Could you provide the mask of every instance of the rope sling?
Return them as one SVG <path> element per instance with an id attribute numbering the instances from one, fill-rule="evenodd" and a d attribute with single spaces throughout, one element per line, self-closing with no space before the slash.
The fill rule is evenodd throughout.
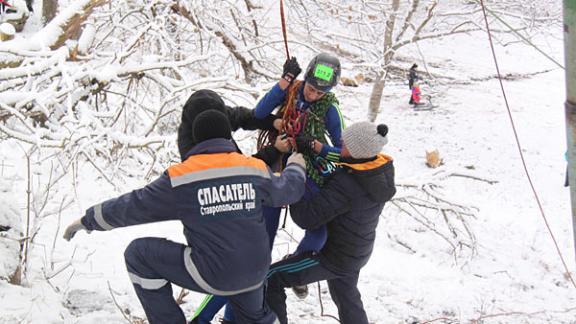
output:
<path id="1" fill-rule="evenodd" d="M 326 135 L 327 132 L 324 120 L 325 115 L 332 105 L 338 105 L 338 101 L 333 93 L 329 92 L 325 94 L 322 98 L 315 102 L 305 111 L 301 111 L 295 107 L 299 90 L 303 85 L 303 81 L 296 80 L 288 87 L 285 101 L 278 112 L 282 116 L 284 126 L 283 131 L 290 140 L 292 147 L 296 147 L 296 137 L 299 135 L 308 135 L 319 141 L 325 145 L 329 145 Z M 330 174 L 334 169 L 334 164 L 322 157 L 317 155 L 305 154 L 304 158 L 306 162 L 306 173 L 320 188 L 324 183 L 326 175 Z M 263 131 L 259 134 L 258 141 L 258 149 L 268 145 L 273 145 L 279 133 L 275 131 Z M 278 171 L 282 169 L 282 161 L 278 163 L 273 170 Z"/>

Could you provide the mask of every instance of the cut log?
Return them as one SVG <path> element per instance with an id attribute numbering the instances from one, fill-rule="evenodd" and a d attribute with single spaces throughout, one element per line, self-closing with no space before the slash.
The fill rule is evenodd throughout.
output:
<path id="1" fill-rule="evenodd" d="M 8 23 L 4 23 L 0 25 L 0 41 L 6 41 L 11 40 L 13 39 L 16 32 L 16 30 L 12 24 Z"/>

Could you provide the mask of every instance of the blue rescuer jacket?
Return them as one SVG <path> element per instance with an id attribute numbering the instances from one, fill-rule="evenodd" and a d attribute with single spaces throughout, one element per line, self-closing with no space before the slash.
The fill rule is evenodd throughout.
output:
<path id="1" fill-rule="evenodd" d="M 262 212 L 262 205 L 277 207 L 298 201 L 304 193 L 305 170 L 300 166 L 292 163 L 278 176 L 274 175 L 261 160 L 237 153 L 235 145 L 227 139 L 211 139 L 198 144 L 191 149 L 186 160 L 169 168 L 158 179 L 146 186 L 89 208 L 81 221 L 87 230 L 109 230 L 125 226 L 170 220 L 180 220 L 184 227 L 184 234 L 188 244 L 183 256 L 189 275 L 207 292 L 217 295 L 233 295 L 258 288 L 264 281 L 271 259 L 271 253 Z"/>

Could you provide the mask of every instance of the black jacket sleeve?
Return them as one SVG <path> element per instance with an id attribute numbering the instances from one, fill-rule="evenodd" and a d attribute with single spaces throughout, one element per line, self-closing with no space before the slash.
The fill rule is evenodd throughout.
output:
<path id="1" fill-rule="evenodd" d="M 252 156 L 259 159 L 263 161 L 270 167 L 274 166 L 275 163 L 279 160 L 282 155 L 283 154 L 274 147 L 275 146 L 270 145 L 261 149 L 256 153 Z"/>
<path id="2" fill-rule="evenodd" d="M 255 130 L 259 129 L 264 130 L 274 130 L 273 121 L 278 118 L 274 115 L 270 114 L 263 119 L 257 119 L 254 115 L 253 110 L 241 106 L 233 107 L 226 106 L 226 112 L 231 125 L 232 130 L 234 131 L 240 128 L 247 130 Z"/>
<path id="3" fill-rule="evenodd" d="M 341 179 L 348 176 L 344 173 L 337 173 L 331 180 L 327 182 L 323 188 L 317 193 L 313 195 L 311 199 L 303 199 L 296 203 L 290 206 L 290 213 L 293 220 L 298 226 L 304 229 L 315 229 L 329 222 L 336 217 L 349 211 L 351 205 L 350 203 L 353 193 L 350 192 L 350 185 Z"/>

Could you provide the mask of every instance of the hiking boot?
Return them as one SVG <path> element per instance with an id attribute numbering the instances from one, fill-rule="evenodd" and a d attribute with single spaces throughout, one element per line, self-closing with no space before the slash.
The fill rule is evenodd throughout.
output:
<path id="1" fill-rule="evenodd" d="M 304 285 L 300 286 L 296 286 L 292 287 L 292 289 L 295 295 L 300 299 L 305 299 L 308 295 L 308 287 L 307 285 Z"/>
<path id="2" fill-rule="evenodd" d="M 307 285 L 303 285 L 301 286 L 293 286 L 292 289 L 295 295 L 300 299 L 305 299 L 308 295 L 308 289 Z M 281 259 L 283 260 L 287 259 L 295 254 L 287 254 Z"/>

